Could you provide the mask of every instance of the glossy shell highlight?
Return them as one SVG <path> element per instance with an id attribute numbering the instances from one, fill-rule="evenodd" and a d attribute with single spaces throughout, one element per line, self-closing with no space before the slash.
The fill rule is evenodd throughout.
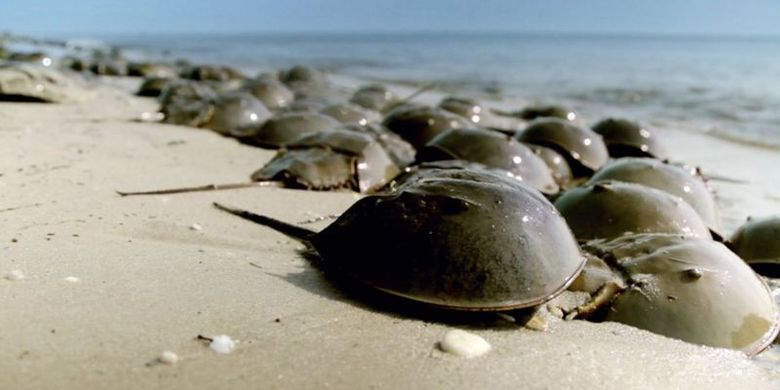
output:
<path id="1" fill-rule="evenodd" d="M 332 224 L 314 237 L 311 242 L 329 266 L 371 287 L 416 301 L 457 310 L 507 310 L 538 305 L 554 297 L 566 288 L 581 270 L 585 262 L 565 222 L 546 199 L 534 189 L 493 174 L 460 169 L 432 170 L 423 174 L 412 176 L 391 192 L 361 199 Z"/>
<path id="2" fill-rule="evenodd" d="M 710 232 L 698 214 L 688 203 L 677 197 L 660 190 L 637 184 L 612 181 L 607 181 L 571 189 L 556 200 L 555 205 L 564 217 L 578 239 L 584 241 L 601 238 L 615 238 L 626 234 L 649 233 L 670 233 L 696 237 L 711 238 Z"/>
<path id="3" fill-rule="evenodd" d="M 609 157 L 607 149 L 600 135 L 584 128 L 579 127 L 567 121 L 553 118 L 546 118 L 533 121 L 523 130 L 516 133 L 515 138 L 523 142 L 549 147 L 554 149 L 566 157 L 573 172 L 578 176 L 588 175 L 605 165 Z"/>
<path id="4" fill-rule="evenodd" d="M 751 356 L 765 349 L 777 335 L 780 328 L 780 314 L 768 287 L 749 267 L 723 245 L 714 241 L 673 235 L 646 234 L 624 237 L 606 242 L 589 243 L 587 249 L 595 250 L 618 268 L 627 280 L 627 289 L 615 298 L 606 314 L 606 320 L 618 322 L 659 334 L 697 344 L 740 350 Z"/>
<path id="5" fill-rule="evenodd" d="M 667 192 L 681 198 L 693 207 L 712 231 L 719 235 L 722 229 L 717 205 L 714 197 L 703 180 L 698 176 L 692 175 L 688 169 L 651 158 L 622 158 L 613 161 L 594 174 L 588 183 L 611 180 L 641 184 Z"/>
<path id="6" fill-rule="evenodd" d="M 483 164 L 488 167 L 500 169 L 506 171 L 509 177 L 521 181 L 546 194 L 554 194 L 558 192 L 559 188 L 546 164 L 529 148 L 510 137 L 497 132 L 478 129 L 452 129 L 437 136 L 433 139 L 423 148 L 418 151 L 417 160 L 423 162 L 455 159 Z"/>

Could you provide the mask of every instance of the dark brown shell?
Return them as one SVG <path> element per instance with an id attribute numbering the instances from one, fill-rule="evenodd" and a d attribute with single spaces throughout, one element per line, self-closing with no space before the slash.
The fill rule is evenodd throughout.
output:
<path id="1" fill-rule="evenodd" d="M 288 106 L 294 99 L 294 95 L 292 91 L 288 89 L 285 85 L 277 80 L 266 77 L 247 80 L 241 88 L 250 93 L 265 104 L 269 109 L 275 109 Z"/>
<path id="2" fill-rule="evenodd" d="M 285 107 L 280 109 L 279 113 L 318 113 L 328 106 L 330 104 L 326 101 L 318 98 L 311 97 L 309 98 L 300 98 L 296 99 L 291 102 Z"/>
<path id="3" fill-rule="evenodd" d="M 557 118 L 565 120 L 572 121 L 576 119 L 576 115 L 573 111 L 558 105 L 541 105 L 537 106 L 529 106 L 520 111 L 518 116 L 523 119 L 529 121 L 541 118 Z"/>
<path id="4" fill-rule="evenodd" d="M 593 125 L 592 130 L 602 136 L 609 151 L 610 156 L 618 158 L 623 157 L 652 157 L 661 159 L 666 158 L 667 154 L 665 149 L 658 139 L 657 135 L 649 128 L 637 122 L 620 118 L 607 118 Z"/>
<path id="5" fill-rule="evenodd" d="M 475 124 L 480 124 L 483 120 L 485 113 L 484 108 L 474 99 L 458 97 L 446 97 L 439 103 L 439 107 L 443 109 L 456 114 Z"/>
<path id="6" fill-rule="evenodd" d="M 365 126 L 371 123 L 378 122 L 380 118 L 379 112 L 368 110 L 355 104 L 349 103 L 338 103 L 336 104 L 332 104 L 322 109 L 320 112 L 333 118 L 346 125 L 354 125 Z"/>
<path id="7" fill-rule="evenodd" d="M 738 349 L 749 355 L 754 355 L 767 347 L 777 335 L 780 328 L 780 314 L 769 289 L 759 277 L 722 244 L 710 240 L 663 234 L 642 234 L 623 237 L 610 241 L 590 242 L 585 248 L 597 253 L 621 271 L 629 287 L 612 301 L 606 313 L 606 320 L 622 323 L 663 335 L 702 345 Z"/>
<path id="8" fill-rule="evenodd" d="M 563 189 L 574 178 L 570 167 L 564 156 L 553 149 L 538 145 L 530 144 L 525 144 L 533 150 L 535 154 L 541 158 L 546 163 L 558 185 Z"/>
<path id="9" fill-rule="evenodd" d="M 151 77 L 145 79 L 141 85 L 135 95 L 149 97 L 158 97 L 166 87 L 168 87 L 174 80 L 170 78 L 160 77 Z"/>
<path id="10" fill-rule="evenodd" d="M 267 148 L 279 148 L 285 146 L 306 133 L 330 131 L 340 126 L 339 122 L 332 118 L 321 114 L 309 113 L 285 113 L 287 114 L 278 115 L 268 120 L 261 127 L 253 129 L 247 131 L 246 136 L 240 138 L 243 142 L 254 145 Z"/>
<path id="11" fill-rule="evenodd" d="M 344 130 L 335 130 L 322 133 L 310 133 L 299 138 L 287 145 L 286 149 L 281 151 L 267 164 L 251 176 L 253 181 L 282 181 L 287 187 L 317 190 L 327 190 L 345 188 L 364 193 L 371 192 L 381 188 L 400 173 L 400 168 L 394 164 L 385 150 L 370 135 Z"/>
<path id="12" fill-rule="evenodd" d="M 353 95 L 350 100 L 350 102 L 371 110 L 380 111 L 395 101 L 395 97 L 393 93 L 388 90 L 386 86 L 379 84 L 372 84 L 359 88 Z"/>
<path id="13" fill-rule="evenodd" d="M 641 184 L 664 191 L 681 198 L 691 205 L 699 214 L 709 228 L 720 236 L 721 226 L 718 210 L 714 197 L 700 177 L 692 175 L 690 171 L 682 167 L 651 158 L 621 158 L 610 163 L 594 174 L 589 183 L 612 180 Z"/>
<path id="14" fill-rule="evenodd" d="M 478 129 L 452 129 L 438 135 L 417 152 L 417 162 L 423 162 L 453 159 L 468 161 L 482 164 L 488 167 L 500 169 L 507 172 L 507 176 L 523 182 L 546 194 L 556 194 L 559 189 L 549 169 L 542 159 L 535 155 L 531 149 L 510 137 L 497 132 Z"/>
<path id="15" fill-rule="evenodd" d="M 312 244 L 330 267 L 364 284 L 391 294 L 434 305 L 459 310 L 507 310 L 538 305 L 556 296 L 576 277 L 585 262 L 576 243 L 564 221 L 549 202 L 534 189 L 500 176 L 478 171 L 433 169 L 410 178 L 392 192 L 361 199 L 332 224 L 313 237 Z"/>
<path id="16" fill-rule="evenodd" d="M 171 104 L 179 100 L 201 100 L 206 101 L 215 98 L 216 94 L 213 88 L 202 83 L 184 80 L 174 80 L 163 89 L 158 99 L 164 109 L 166 105 Z"/>
<path id="17" fill-rule="evenodd" d="M 601 238 L 615 238 L 626 234 L 649 233 L 670 233 L 696 237 L 711 238 L 709 231 L 701 218 L 691 206 L 680 198 L 660 190 L 637 184 L 612 181 L 607 181 L 571 189 L 556 200 L 555 205 L 564 217 L 578 239 L 584 241 Z"/>
<path id="18" fill-rule="evenodd" d="M 777 278 L 780 277 L 780 216 L 774 216 L 762 218 L 749 218 L 747 222 L 738 228 L 731 237 L 728 244 L 734 252 L 758 272 L 763 275 Z"/>
<path id="19" fill-rule="evenodd" d="M 221 82 L 233 80 L 241 80 L 245 79 L 245 76 L 236 70 L 229 67 L 222 67 L 207 65 L 199 65 L 197 66 L 191 66 L 182 70 L 181 77 L 197 81 L 212 81 Z"/>
<path id="20" fill-rule="evenodd" d="M 99 59 L 90 64 L 89 70 L 93 73 L 98 75 L 109 76 L 124 76 L 128 74 L 128 69 L 126 61 L 119 59 Z"/>
<path id="21" fill-rule="evenodd" d="M 275 181 L 282 182 L 285 187 L 313 190 L 330 190 L 350 187 L 350 183 L 355 173 L 353 158 L 332 151 L 326 148 L 313 147 L 304 149 L 282 150 L 266 165 L 251 175 L 252 181 Z"/>
<path id="22" fill-rule="evenodd" d="M 393 109 L 384 119 L 383 125 L 400 136 L 414 147 L 419 148 L 423 146 L 437 135 L 451 129 L 464 128 L 470 127 L 466 121 L 459 116 L 444 110 L 427 106 L 408 104 Z"/>
<path id="23" fill-rule="evenodd" d="M 169 123 L 197 127 L 204 123 L 208 120 L 213 113 L 213 107 L 211 103 L 216 97 L 216 93 L 211 88 L 201 84 L 189 81 L 177 81 L 171 83 L 163 90 L 158 98 L 161 103 L 160 111 L 164 114 L 163 123 Z"/>
<path id="24" fill-rule="evenodd" d="M 401 168 L 405 168 L 413 163 L 415 159 L 416 151 L 411 145 L 396 134 L 390 131 L 378 124 L 370 124 L 365 126 L 353 125 L 342 126 L 341 129 L 368 134 L 376 140 L 387 152 L 395 164 Z"/>
<path id="25" fill-rule="evenodd" d="M 308 66 L 300 65 L 296 65 L 280 73 L 279 79 L 295 91 L 301 88 L 318 88 L 323 86 L 327 83 L 325 75 L 318 70 Z"/>
<path id="26" fill-rule="evenodd" d="M 35 102 L 60 102 L 70 100 L 76 100 L 83 95 L 83 91 L 68 78 L 59 72 L 42 66 L 35 66 L 27 64 L 0 64 L 0 101 Z"/>
<path id="27" fill-rule="evenodd" d="M 42 52 L 37 51 L 35 52 L 13 52 L 8 55 L 8 61 L 31 63 L 36 65 L 40 65 L 51 64 L 53 60 L 50 56 Z"/>
<path id="28" fill-rule="evenodd" d="M 535 120 L 514 136 L 520 141 L 535 144 L 552 148 L 565 156 L 575 176 L 588 176 L 606 164 L 609 157 L 608 152 L 601 136 L 589 130 L 577 126 L 565 120 L 549 118 Z"/>
<path id="29" fill-rule="evenodd" d="M 150 78 L 177 78 L 178 72 L 175 66 L 165 64 L 149 62 L 131 62 L 127 68 L 127 75 L 132 76 Z"/>
<path id="30" fill-rule="evenodd" d="M 219 133 L 234 136 L 243 136 L 246 129 L 258 126 L 268 120 L 271 116 L 270 112 L 263 103 L 250 94 L 245 92 L 235 91 L 220 94 L 212 103 L 213 107 L 213 113 L 208 120 L 204 122 L 201 126 L 215 131 Z"/>

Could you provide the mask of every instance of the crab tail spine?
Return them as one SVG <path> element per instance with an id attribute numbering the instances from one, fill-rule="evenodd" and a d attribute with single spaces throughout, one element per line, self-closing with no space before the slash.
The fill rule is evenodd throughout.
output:
<path id="1" fill-rule="evenodd" d="M 145 191 L 137 191 L 133 192 L 125 191 L 115 191 L 121 196 L 154 195 L 173 194 L 193 192 L 198 192 L 222 190 L 237 189 L 256 187 L 268 187 L 270 186 L 281 187 L 282 183 L 274 181 L 252 181 L 250 182 L 231 183 L 221 184 L 209 184 L 201 186 L 189 187 L 184 187 Z"/>
<path id="2" fill-rule="evenodd" d="M 245 210 L 233 208 L 214 202 L 213 204 L 216 208 L 252 222 L 268 227 L 297 240 L 305 242 L 309 242 L 316 233 L 314 231 L 296 226 L 285 222 L 261 215 Z"/>

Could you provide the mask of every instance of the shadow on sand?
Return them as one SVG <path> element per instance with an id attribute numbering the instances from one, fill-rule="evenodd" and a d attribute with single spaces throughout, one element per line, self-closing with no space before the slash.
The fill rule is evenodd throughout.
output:
<path id="1" fill-rule="evenodd" d="M 345 302 L 361 309 L 379 312 L 393 317 L 407 319 L 413 318 L 427 322 L 458 326 L 469 329 L 498 329 L 515 330 L 528 322 L 536 311 L 536 307 L 502 312 L 503 315 L 487 311 L 460 311 L 433 306 L 417 302 L 377 290 L 329 269 L 314 249 L 307 248 L 299 251 L 299 255 L 308 262 L 301 272 L 282 275 L 270 274 L 309 292 L 328 299 Z"/>

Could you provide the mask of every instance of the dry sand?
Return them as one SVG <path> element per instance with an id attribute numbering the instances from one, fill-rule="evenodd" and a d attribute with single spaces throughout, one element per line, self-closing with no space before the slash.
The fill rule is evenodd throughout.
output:
<path id="1" fill-rule="evenodd" d="M 333 284 L 295 253 L 302 245 L 279 234 L 213 210 L 211 201 L 244 207 L 288 221 L 298 221 L 342 212 L 358 198 L 352 193 L 324 193 L 269 188 L 121 199 L 114 189 L 132 190 L 244 180 L 274 154 L 245 146 L 211 132 L 176 126 L 132 122 L 140 113 L 157 109 L 154 100 L 131 97 L 118 87 L 95 87 L 85 102 L 54 105 L 0 102 L 0 275 L 18 269 L 26 278 L 16 281 L 0 280 L 0 389 L 37 388 L 440 388 L 780 388 L 780 366 L 751 360 L 736 352 L 692 345 L 613 323 L 551 322 L 547 331 L 535 331 L 511 325 L 480 324 L 396 314 L 386 307 L 361 301 Z M 780 211 L 780 152 L 736 144 L 696 134 L 672 131 L 666 133 L 675 156 L 715 173 L 747 179 L 752 185 L 717 184 L 723 197 L 726 232 L 730 232 L 748 215 L 762 215 Z M 465 328 L 483 337 L 493 346 L 491 352 L 470 360 L 441 352 L 435 345 L 453 327 Z M 226 334 L 239 341 L 233 354 L 219 355 L 194 338 L 198 335 Z M 174 351 L 181 360 L 174 365 L 150 364 L 165 350 Z"/>

